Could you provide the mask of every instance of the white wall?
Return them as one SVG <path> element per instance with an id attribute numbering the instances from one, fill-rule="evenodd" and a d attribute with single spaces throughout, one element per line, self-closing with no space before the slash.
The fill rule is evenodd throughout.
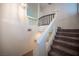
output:
<path id="1" fill-rule="evenodd" d="M 49 5 L 45 3 L 43 4 L 42 2 L 40 5 L 40 17 L 48 14 L 54 13 L 55 9 L 55 4 Z"/>
<path id="2" fill-rule="evenodd" d="M 56 20 L 57 26 L 59 26 L 63 28 L 74 29 L 75 28 L 79 28 L 79 22 L 78 24 L 79 20 L 77 16 L 77 4 L 75 3 L 71 3 L 67 4 L 69 3 L 65 3 L 61 4 L 63 3 L 59 4 L 60 3 L 56 4 L 52 4 L 51 6 L 46 6 L 42 9 L 41 9 L 40 13 L 41 11 L 40 15 L 49 14 L 50 13 L 54 13 L 55 11 L 56 15 Z"/>
<path id="3" fill-rule="evenodd" d="M 78 15 L 79 13 L 79 2 L 77 5 L 78 11 Z"/>
<path id="4" fill-rule="evenodd" d="M 2 11 L 1 7 L 2 8 L 0 3 L 0 56 L 2 53 L 2 33 L 1 24 L 2 26 L 1 21 L 2 21 L 1 18 L 2 14 L 1 16 Z"/>
<path id="5" fill-rule="evenodd" d="M 36 29 L 37 25 L 30 25 L 29 23 L 29 19 L 24 17 L 28 15 L 25 15 L 28 13 L 26 12 L 27 10 L 24 10 L 20 4 L 0 4 L 0 9 L 1 7 L 0 11 L 1 10 L 0 16 L 1 14 L 1 18 L 0 21 L 1 21 L 0 25 L 1 23 L 0 28 L 1 28 L 0 32 L 1 30 L 0 37 L 1 35 L 0 39 L 1 37 L 0 44 L 0 48 L 1 50 L 0 51 L 3 53 L 0 53 L 0 55 L 22 55 L 29 51 L 33 48 L 33 44 L 34 44 L 32 37 L 33 37 L 35 32 L 36 32 L 37 28 Z M 29 28 L 33 29 L 31 30 L 33 31 L 28 31 Z M 36 6 L 35 8 L 33 4 L 33 9 L 36 9 Z M 27 5 L 26 8 L 27 9 Z"/>
<path id="6" fill-rule="evenodd" d="M 33 33 L 34 33 L 37 31 L 37 27 L 38 15 L 38 4 L 36 3 L 28 3 L 27 6 L 27 16 L 34 17 L 32 18 L 28 18 L 29 28 L 31 28 Z M 33 19 L 34 18 L 36 19 Z M 35 20 L 36 20 L 36 21 L 35 22 Z M 33 35 L 34 35 L 35 34 L 33 34 Z"/>
<path id="7" fill-rule="evenodd" d="M 1 33 L 2 37 L 1 41 L 2 39 L 1 43 L 2 41 L 0 49 L 2 46 L 2 51 L 1 49 L 2 53 L 0 53 L 2 55 L 21 55 L 25 53 L 29 50 L 29 43 L 31 36 L 31 32 L 29 32 L 27 31 L 28 25 L 26 24 L 25 26 L 22 24 L 20 18 L 19 20 L 18 9 L 18 4 L 0 4 L 0 7 L 2 11 L 2 13 L 0 13 L 2 16 L 2 18 L 0 19 L 2 22 L 1 21 L 1 26 L 0 26 L 2 30 L 2 35 Z"/>

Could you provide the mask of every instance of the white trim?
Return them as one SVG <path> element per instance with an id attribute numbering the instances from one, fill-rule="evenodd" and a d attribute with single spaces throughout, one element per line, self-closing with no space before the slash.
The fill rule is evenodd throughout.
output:
<path id="1" fill-rule="evenodd" d="M 49 31 L 55 20 L 54 18 L 47 28 L 40 37 L 37 41 L 37 42 L 39 45 L 41 41 L 45 39 L 42 38 L 46 37 L 46 35 Z"/>
<path id="2" fill-rule="evenodd" d="M 51 45 L 53 39 L 53 40 L 57 30 L 57 27 L 55 22 L 56 21 L 56 17 L 52 21 L 48 26 L 45 31 L 41 34 L 41 36 L 37 39 L 36 43 L 37 45 L 36 45 L 36 48 L 33 51 L 35 56 L 36 55 L 36 56 L 47 56 L 48 50 L 51 48 L 49 47 Z M 51 38 L 48 38 L 50 32 L 52 32 L 52 37 Z M 49 42 L 46 42 L 47 41 L 47 39 L 49 39 Z M 55 15 L 56 16 L 56 15 Z M 52 39 L 51 38 L 52 38 Z"/>
<path id="3" fill-rule="evenodd" d="M 34 17 L 29 16 L 25 16 L 32 19 L 39 19 Z"/>

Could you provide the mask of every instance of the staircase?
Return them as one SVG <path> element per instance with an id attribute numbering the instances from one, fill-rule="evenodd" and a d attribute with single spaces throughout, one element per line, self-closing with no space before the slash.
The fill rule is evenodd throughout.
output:
<path id="1" fill-rule="evenodd" d="M 55 38 L 56 39 L 52 41 L 54 42 L 52 43 L 50 51 L 48 53 L 49 56 L 78 56 L 79 54 L 79 29 L 63 29 L 59 28 L 57 31 Z"/>

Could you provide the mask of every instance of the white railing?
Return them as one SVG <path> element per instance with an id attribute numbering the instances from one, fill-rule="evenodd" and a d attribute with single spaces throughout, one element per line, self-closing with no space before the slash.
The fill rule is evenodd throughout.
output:
<path id="1" fill-rule="evenodd" d="M 50 48 L 51 43 L 52 43 L 57 30 L 57 28 L 55 22 L 55 18 L 54 18 L 47 28 L 41 35 L 37 40 L 36 42 L 36 46 L 34 50 L 33 51 L 33 55 L 38 56 L 44 56 L 48 55 L 48 52 Z"/>

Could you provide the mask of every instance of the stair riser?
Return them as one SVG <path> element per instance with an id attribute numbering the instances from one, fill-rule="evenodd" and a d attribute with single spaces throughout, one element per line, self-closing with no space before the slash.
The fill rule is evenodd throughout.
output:
<path id="1" fill-rule="evenodd" d="M 57 35 L 65 36 L 74 37 L 79 37 L 79 34 L 75 34 L 65 33 L 57 33 Z"/>
<path id="2" fill-rule="evenodd" d="M 55 39 L 66 41 L 75 43 L 79 43 L 79 40 L 67 38 L 61 37 L 57 37 L 56 35 Z"/>
<path id="3" fill-rule="evenodd" d="M 79 29 L 59 29 L 58 32 L 72 32 L 79 33 Z"/>
<path id="4" fill-rule="evenodd" d="M 51 55 L 49 51 L 48 53 L 48 56 L 53 56 L 52 53 Z"/>
<path id="5" fill-rule="evenodd" d="M 49 51 L 48 56 L 56 56 L 52 54 L 51 55 L 51 51 L 50 53 Z"/>
<path id="6" fill-rule="evenodd" d="M 54 45 L 57 45 L 65 47 L 73 50 L 78 51 L 78 49 L 79 47 L 77 47 L 70 45 L 58 42 L 54 41 Z M 52 46 L 51 48 L 53 48 Z"/>

